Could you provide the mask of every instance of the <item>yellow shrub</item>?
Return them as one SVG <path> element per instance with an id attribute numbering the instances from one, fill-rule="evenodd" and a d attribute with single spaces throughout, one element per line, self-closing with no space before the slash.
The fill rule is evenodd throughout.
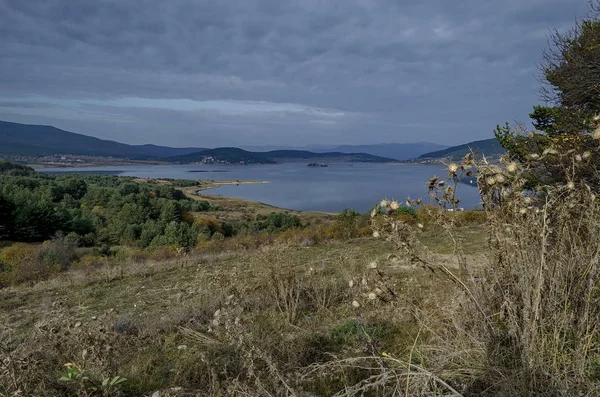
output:
<path id="1" fill-rule="evenodd" d="M 222 233 L 221 223 L 215 218 L 209 217 L 198 217 L 200 218 L 195 218 L 193 225 L 199 228 L 203 228 L 204 227 L 208 229 L 211 233 L 211 234 L 214 233 L 218 232 Z"/>
<path id="2" fill-rule="evenodd" d="M 484 211 L 469 210 L 471 211 L 466 211 L 459 214 L 459 220 L 460 224 L 464 225 L 473 224 L 484 224 L 486 220 L 486 215 Z"/>
<path id="3" fill-rule="evenodd" d="M 177 251 L 177 247 L 171 246 L 161 246 L 154 251 L 151 256 L 153 260 L 160 261 L 164 261 L 171 260 L 177 257 L 178 252 Z"/>
<path id="4" fill-rule="evenodd" d="M 396 216 L 396 219 L 404 223 L 409 224 L 411 225 L 416 224 L 416 218 L 413 216 L 406 214 L 401 214 Z"/>
<path id="5" fill-rule="evenodd" d="M 60 264 L 46 264 L 40 257 L 40 246 L 31 244 L 21 243 L 16 243 L 4 249 L 0 252 L 0 260 L 8 267 L 0 273 L 1 283 L 6 284 L 17 284 L 30 281 L 44 280 L 54 274 L 60 272 Z"/>
<path id="6" fill-rule="evenodd" d="M 72 266 L 75 268 L 83 268 L 87 269 L 92 268 L 99 268 L 103 266 L 108 262 L 108 258 L 100 255 L 88 255 L 83 257 Z"/>
<path id="7" fill-rule="evenodd" d="M 188 211 L 185 211 L 182 215 L 182 221 L 190 225 L 194 224 L 195 220 L 195 218 L 192 212 Z"/>
<path id="8" fill-rule="evenodd" d="M 423 224 L 427 225 L 435 218 L 439 216 L 440 210 L 439 208 L 431 204 L 425 204 L 416 210 L 417 216 L 418 221 Z"/>

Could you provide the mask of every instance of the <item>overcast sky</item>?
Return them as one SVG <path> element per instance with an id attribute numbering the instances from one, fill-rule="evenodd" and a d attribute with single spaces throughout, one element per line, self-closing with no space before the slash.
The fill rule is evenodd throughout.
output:
<path id="1" fill-rule="evenodd" d="M 526 121 L 530 107 L 538 101 L 537 65 L 550 28 L 566 29 L 586 11 L 587 0 L 227 0 L 0 0 L 0 120 L 52 125 L 75 132 L 123 142 L 206 147 L 248 145 L 355 144 L 428 141 L 452 144 L 491 137 L 495 124 L 516 120 Z"/>

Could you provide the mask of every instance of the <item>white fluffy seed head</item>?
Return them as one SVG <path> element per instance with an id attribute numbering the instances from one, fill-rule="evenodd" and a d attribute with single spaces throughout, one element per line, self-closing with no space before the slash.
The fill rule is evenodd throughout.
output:
<path id="1" fill-rule="evenodd" d="M 458 171 L 459 167 L 457 164 L 453 163 L 451 163 L 450 165 L 449 163 L 448 169 L 450 173 L 456 173 Z"/>

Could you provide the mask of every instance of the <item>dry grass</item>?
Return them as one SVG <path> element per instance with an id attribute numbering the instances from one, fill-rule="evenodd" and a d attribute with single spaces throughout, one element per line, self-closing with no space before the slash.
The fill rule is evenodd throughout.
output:
<path id="1" fill-rule="evenodd" d="M 350 280 L 360 283 L 371 260 L 378 259 L 384 264 L 392 247 L 384 241 L 369 238 L 307 247 L 274 244 L 257 249 L 217 254 L 195 254 L 166 261 L 125 261 L 97 268 L 72 270 L 50 280 L 28 287 L 12 287 L 0 291 L 0 329 L 2 364 L 0 371 L 0 395 L 58 396 L 63 395 L 101 395 L 78 384 L 67 384 L 57 380 L 65 371 L 63 364 L 73 361 L 95 382 L 117 375 L 127 378 L 126 382 L 103 394 L 108 395 L 148 395 L 158 390 L 175 395 L 331 395 L 360 380 L 363 374 L 376 374 L 370 369 L 341 377 L 308 376 L 302 369 L 327 362 L 334 356 L 344 360 L 360 354 L 380 355 L 383 351 L 397 358 L 407 357 L 418 329 L 414 316 L 395 301 L 380 300 L 367 302 L 357 310 L 350 304 L 358 291 L 348 286 Z M 452 286 L 420 269 L 405 270 L 390 261 L 386 266 L 399 290 L 411 303 L 427 307 L 432 296 L 444 296 Z"/>
<path id="2" fill-rule="evenodd" d="M 376 384 L 384 395 L 396 395 L 400 384 L 408 395 L 422 395 L 507 396 L 595 396 L 600 394 L 600 334 L 598 328 L 599 306 L 600 211 L 598 186 L 588 182 L 599 171 L 589 152 L 548 150 L 544 155 L 533 156 L 529 164 L 479 165 L 478 179 L 485 210 L 486 227 L 480 231 L 487 236 L 489 249 L 486 253 L 484 266 L 476 269 L 465 254 L 465 234 L 456 233 L 458 221 L 452 212 L 439 211 L 431 218 L 452 242 L 456 267 L 430 252 L 424 244 L 439 241 L 435 234 L 420 240 L 415 236 L 415 228 L 386 215 L 380 217 L 373 212 L 376 233 L 395 243 L 399 257 L 409 264 L 420 266 L 451 280 L 461 292 L 448 301 L 438 303 L 433 315 L 414 307 L 420 326 L 427 331 L 428 338 L 415 343 L 413 352 L 419 359 L 419 369 L 401 365 L 391 373 L 388 367 L 356 384 L 351 395 L 367 390 Z M 456 188 L 461 175 L 474 166 L 471 155 L 460 165 L 450 164 L 448 179 L 431 178 L 430 189 L 440 208 L 451 208 L 457 204 Z M 547 165 L 549 161 L 554 169 L 560 168 L 565 180 L 535 187 L 529 186 L 529 171 L 541 172 Z M 440 387 L 439 378 L 452 388 Z M 383 213 L 390 204 L 383 201 Z M 387 372 L 384 382 L 380 378 Z"/>

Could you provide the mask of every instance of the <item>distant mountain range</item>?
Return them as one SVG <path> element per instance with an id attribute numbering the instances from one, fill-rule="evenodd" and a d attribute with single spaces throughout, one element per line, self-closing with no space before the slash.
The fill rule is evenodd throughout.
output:
<path id="1" fill-rule="evenodd" d="M 222 163 L 228 163 L 237 164 L 241 163 L 256 164 L 307 160 L 345 162 L 393 162 L 397 159 L 384 157 L 366 153 L 341 153 L 337 152 L 317 153 L 304 150 L 283 150 L 263 152 L 252 152 L 237 148 L 218 148 L 214 149 L 198 148 L 176 148 L 153 145 L 130 145 L 65 131 L 51 126 L 31 125 L 0 121 L 0 156 L 9 157 L 19 156 L 30 157 L 38 157 L 63 154 L 125 158 L 133 160 L 157 160 L 181 163 L 191 162 Z"/>
<path id="2" fill-rule="evenodd" d="M 489 158 L 496 157 L 504 154 L 505 150 L 495 138 L 490 139 L 474 141 L 468 143 L 450 147 L 445 149 L 422 154 L 413 160 L 419 162 L 419 161 L 436 160 L 444 158 L 448 158 L 452 160 L 459 160 L 471 151 L 480 156 L 484 155 Z"/>
<path id="3" fill-rule="evenodd" d="M 193 162 L 238 163 L 258 164 L 296 161 L 327 162 L 394 162 L 398 160 L 423 161 L 431 161 L 442 158 L 460 159 L 471 149 L 488 157 L 502 154 L 504 150 L 495 139 L 482 140 L 451 147 L 427 142 L 413 143 L 396 143 L 365 145 L 309 145 L 299 148 L 268 146 L 243 146 L 246 150 L 232 147 L 211 149 L 194 147 L 177 148 L 147 144 L 143 145 L 132 145 L 106 140 L 66 131 L 50 126 L 21 124 L 12 122 L 0 121 L 0 157 L 11 157 L 17 156 L 34 157 L 65 154 L 110 157 L 134 160 L 157 160 L 180 163 Z"/>
<path id="4" fill-rule="evenodd" d="M 130 145 L 65 131 L 51 126 L 31 125 L 0 121 L 0 154 L 38 157 L 39 156 L 61 154 L 86 155 L 138 159 L 161 158 L 186 154 L 206 150 L 206 148 L 176 148 L 153 145 Z"/>
<path id="5" fill-rule="evenodd" d="M 281 150 L 302 150 L 317 153 L 328 153 L 332 152 L 347 153 L 364 153 L 399 160 L 406 160 L 414 158 L 426 153 L 444 149 L 450 146 L 427 142 L 419 142 L 417 143 L 386 143 L 366 145 L 308 145 L 300 147 L 246 145 L 241 148 L 251 151 L 262 152 Z"/>
<path id="6" fill-rule="evenodd" d="M 166 158 L 167 161 L 179 163 L 188 163 L 197 162 L 210 163 L 217 162 L 256 164 L 268 164 L 286 162 L 306 161 L 341 162 L 369 162 L 373 163 L 396 162 L 399 160 L 363 153 L 348 153 L 334 152 L 318 153 L 302 150 L 278 150 L 263 152 L 253 152 L 231 147 L 232 148 L 222 148 L 210 149 L 194 153 Z"/>

